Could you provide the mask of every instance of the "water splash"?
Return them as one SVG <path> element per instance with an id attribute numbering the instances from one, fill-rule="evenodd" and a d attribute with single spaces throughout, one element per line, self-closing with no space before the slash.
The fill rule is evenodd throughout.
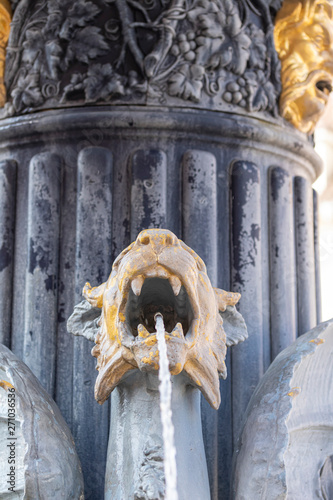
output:
<path id="1" fill-rule="evenodd" d="M 159 374 L 160 386 L 159 384 L 161 418 L 163 431 L 164 453 L 164 465 L 166 488 L 165 500 L 178 500 L 177 485 L 176 452 L 174 441 L 174 429 L 172 421 L 171 398 L 172 389 L 171 384 L 171 377 L 169 369 L 169 361 L 167 355 L 167 351 L 165 337 L 165 329 L 162 315 L 158 312 L 155 316 L 156 326 L 156 335 L 158 344 L 159 356 Z"/>

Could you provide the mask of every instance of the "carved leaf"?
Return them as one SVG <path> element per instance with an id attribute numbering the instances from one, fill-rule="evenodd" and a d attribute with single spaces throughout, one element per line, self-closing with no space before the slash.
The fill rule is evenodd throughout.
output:
<path id="1" fill-rule="evenodd" d="M 60 37 L 66 39 L 70 39 L 72 33 L 74 28 L 78 26 L 83 27 L 87 25 L 100 11 L 100 10 L 96 5 L 89 1 L 83 0 L 77 0 L 74 4 L 69 10 L 60 31 Z"/>
<path id="2" fill-rule="evenodd" d="M 72 99 L 75 100 L 79 98 L 84 98 L 84 89 L 83 87 L 84 75 L 80 73 L 75 73 L 71 76 L 71 80 L 69 84 L 64 88 L 63 93 L 61 100 L 62 103 L 68 99 Z"/>
<path id="3" fill-rule="evenodd" d="M 26 31 L 26 39 L 23 44 L 23 49 L 22 61 L 34 67 L 37 72 L 42 66 L 43 72 L 47 76 L 53 79 L 56 79 L 61 59 L 62 49 L 57 40 L 49 40 L 39 30 L 33 29 Z"/>
<path id="4" fill-rule="evenodd" d="M 18 112 L 25 108 L 35 107 L 41 105 L 43 102 L 43 98 L 39 86 L 39 74 L 27 74 L 29 75 L 19 77 L 16 87 L 12 92 L 11 95 L 13 99 L 13 105 L 16 112 Z"/>
<path id="5" fill-rule="evenodd" d="M 90 26 L 76 31 L 68 46 L 66 56 L 66 64 L 75 59 L 84 63 L 89 63 L 89 59 L 93 59 L 105 53 L 108 49 L 108 45 L 105 41 L 103 36 L 100 33 L 100 29 L 96 27 Z"/>
<path id="6" fill-rule="evenodd" d="M 241 32 L 235 37 L 231 37 L 228 42 L 223 45 L 222 51 L 226 51 L 229 50 L 232 54 L 231 61 L 225 67 L 229 70 L 239 75 L 244 73 L 247 63 L 249 56 L 249 49 L 251 42 L 249 38 L 245 33 Z"/>
<path id="7" fill-rule="evenodd" d="M 192 100 L 196 102 L 200 100 L 203 83 L 204 69 L 201 65 L 189 65 L 185 64 L 179 68 L 178 72 L 172 75 L 169 80 L 169 84 L 168 91 L 171 96 L 181 97 L 186 100 Z"/>
<path id="8" fill-rule="evenodd" d="M 70 6 L 72 5 L 72 1 L 70 0 L 48 0 L 48 5 L 47 5 L 49 13 L 60 13 L 64 11 L 67 11 Z"/>
<path id="9" fill-rule="evenodd" d="M 267 50 L 265 42 L 265 36 L 262 30 L 258 29 L 254 24 L 251 24 L 247 27 L 246 32 L 252 42 L 250 49 L 249 66 L 252 68 L 265 69 L 266 55 Z"/>
<path id="10" fill-rule="evenodd" d="M 267 80 L 263 71 L 259 70 L 256 72 L 251 72 L 249 71 L 244 75 L 247 83 L 247 87 L 249 92 L 249 99 L 250 111 L 274 110 L 276 103 L 277 94 L 274 86 L 271 82 Z"/>
<path id="11" fill-rule="evenodd" d="M 226 0 L 223 2 L 213 1 L 207 3 L 200 1 L 195 8 L 190 11 L 188 16 L 193 23 L 197 24 L 202 35 L 198 39 L 197 62 L 204 65 L 208 62 L 207 67 L 215 69 L 218 68 L 225 68 L 237 74 L 242 74 L 245 70 L 247 62 L 249 58 L 249 48 L 251 44 L 251 40 L 246 34 L 240 18 L 237 6 L 230 0 Z"/>
<path id="12" fill-rule="evenodd" d="M 84 81 L 84 85 L 86 97 L 89 100 L 105 99 L 104 100 L 110 99 L 114 95 L 124 95 L 125 91 L 120 78 L 113 70 L 111 64 L 95 64 L 88 69 L 88 76 Z"/>
<path id="13" fill-rule="evenodd" d="M 25 38 L 26 38 L 23 44 L 23 49 L 24 47 L 22 59 L 23 61 L 32 65 L 40 53 L 44 52 L 44 47 L 45 41 L 41 35 L 40 30 L 34 29 L 30 29 L 26 31 Z"/>
<path id="14" fill-rule="evenodd" d="M 254 111 L 267 110 L 273 110 L 276 105 L 276 92 L 274 87 L 271 82 L 267 81 L 263 86 L 259 86 L 257 93 L 254 98 L 252 107 Z"/>

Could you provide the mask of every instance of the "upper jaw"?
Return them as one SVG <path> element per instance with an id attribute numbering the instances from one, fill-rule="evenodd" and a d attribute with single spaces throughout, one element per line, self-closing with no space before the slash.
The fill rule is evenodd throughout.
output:
<path id="1" fill-rule="evenodd" d="M 118 313 L 118 325 L 120 329 L 123 343 L 128 344 L 146 342 L 148 337 L 152 343 L 156 331 L 154 317 L 157 312 L 162 312 L 167 339 L 181 340 L 185 342 L 185 334 L 190 342 L 194 334 L 194 326 L 197 322 L 199 315 L 199 307 L 195 285 L 191 279 L 192 273 L 184 272 L 184 278 L 158 264 L 148 268 L 140 270 L 126 282 L 126 286 L 122 291 L 122 298 Z"/>

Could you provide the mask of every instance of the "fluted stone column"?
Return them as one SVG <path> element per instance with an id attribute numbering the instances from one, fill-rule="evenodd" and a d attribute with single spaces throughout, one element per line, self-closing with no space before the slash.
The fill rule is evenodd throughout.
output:
<path id="1" fill-rule="evenodd" d="M 279 116 L 280 68 L 273 41 L 274 7 L 260 2 L 157 0 L 151 2 L 46 0 L 39 2 L 23 0 L 13 3 L 14 12 L 6 65 L 7 100 L 0 125 L 0 232 L 8 243 L 9 260 L 0 258 L 0 298 L 5 297 L 0 327 L 4 341 L 30 366 L 57 403 L 73 433 L 83 467 L 87 500 L 101 500 L 103 492 L 109 413 L 108 402 L 99 408 L 93 397 L 94 365 L 86 339 L 73 339 L 66 333 L 66 323 L 86 279 L 94 286 L 107 278 L 114 258 L 145 227 L 167 227 L 186 242 L 205 260 L 213 285 L 243 293 L 239 306 L 249 328 L 249 340 L 228 353 L 228 379 L 221 382 L 222 405 L 217 413 L 202 401 L 202 415 L 212 499 L 228 499 L 232 453 L 248 400 L 260 378 L 278 352 L 316 322 L 314 220 L 311 185 L 321 171 L 321 164 L 308 138 Z"/>

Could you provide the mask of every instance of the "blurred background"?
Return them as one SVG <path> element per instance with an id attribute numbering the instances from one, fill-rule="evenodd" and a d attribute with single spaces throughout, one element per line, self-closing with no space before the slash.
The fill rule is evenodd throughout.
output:
<path id="1" fill-rule="evenodd" d="M 321 157 L 324 163 L 324 171 L 314 184 L 314 187 L 318 193 L 319 197 L 319 235 L 321 278 L 322 302 L 322 321 L 325 321 L 333 317 L 333 94 L 331 94 L 329 102 L 324 115 L 318 123 L 315 133 L 315 148 L 317 152 Z"/>

